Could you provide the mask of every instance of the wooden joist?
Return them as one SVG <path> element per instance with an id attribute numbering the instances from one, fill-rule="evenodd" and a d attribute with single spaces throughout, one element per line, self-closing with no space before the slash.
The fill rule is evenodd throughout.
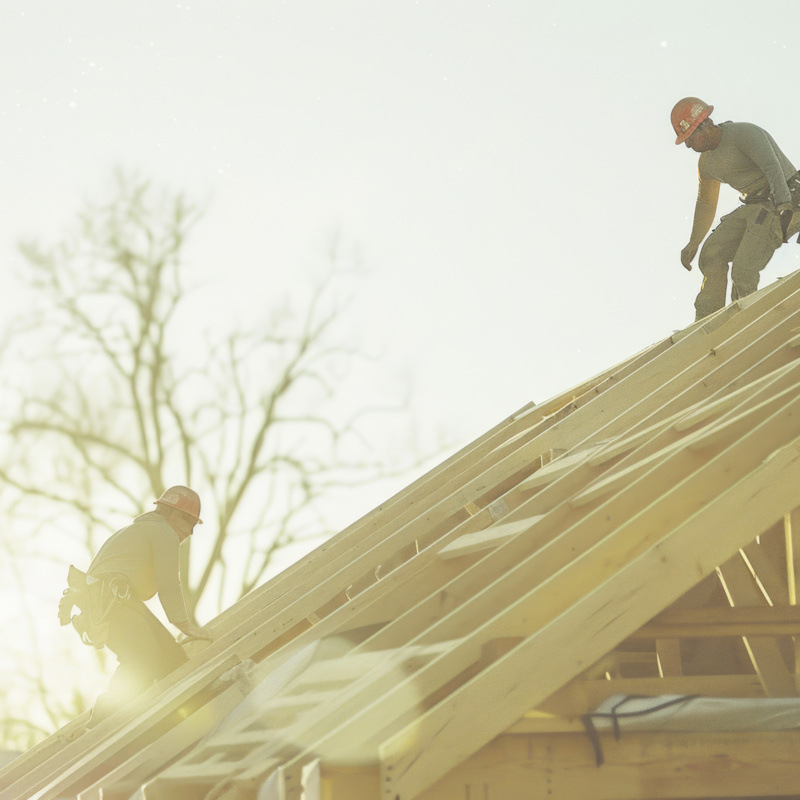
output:
<path id="1" fill-rule="evenodd" d="M 736 443 L 736 458 L 749 449 L 760 463 L 733 488 L 723 488 L 716 503 L 695 495 L 693 514 L 663 541 L 658 540 L 604 583 L 590 582 L 597 588 L 560 613 L 559 624 L 544 625 L 513 652 L 453 693 L 443 705 L 430 711 L 380 746 L 384 781 L 395 797 L 413 798 L 512 724 L 520 707 L 534 707 L 580 671 L 587 659 L 594 661 L 654 615 L 654 605 L 666 605 L 751 539 L 755 530 L 794 507 L 792 481 L 800 480 L 800 447 L 793 442 L 774 451 L 766 430 Z M 597 571 L 597 565 L 607 563 L 606 556 L 588 550 L 584 559 L 586 570 L 571 569 L 552 574 L 548 593 L 542 590 L 526 598 L 526 611 L 542 615 L 546 606 Z M 480 728 L 469 726 L 465 720 L 476 703 L 486 709 Z M 789 419 L 789 414 L 776 414 L 769 422 L 774 436 Z M 684 568 L 684 554 L 689 548 L 694 560 L 691 571 Z M 717 481 L 730 481 L 721 462 Z M 498 686 L 494 672 L 501 669 L 505 680 Z M 756 445 L 756 438 L 768 446 L 766 453 Z M 709 529 L 714 518 L 722 521 L 714 531 Z M 674 499 L 674 492 L 666 492 L 666 506 Z M 742 509 L 741 496 L 750 500 Z M 646 531 L 650 525 L 636 526 Z"/>
<path id="2" fill-rule="evenodd" d="M 340 730 L 336 732 L 341 739 L 351 741 L 353 740 L 351 734 L 354 731 L 348 730 L 346 731 Z M 366 730 L 370 730 L 370 725 L 366 723 L 363 718 L 353 722 L 354 727 L 360 727 Z M 473 619 L 475 618 L 475 613 L 470 613 L 468 618 Z M 452 657 L 454 652 L 447 654 Z"/>
<path id="3" fill-rule="evenodd" d="M 749 791 L 768 771 L 754 763 L 762 754 L 773 767 L 773 784 L 761 784 L 762 796 L 781 792 L 798 773 L 757 731 L 746 737 L 752 749 L 729 737 L 650 738 L 651 764 L 635 754 L 646 742 L 640 733 L 605 753 L 615 780 L 594 784 L 593 748 L 569 715 L 585 713 L 611 694 L 628 691 L 709 693 L 714 686 L 729 696 L 795 695 L 797 674 L 798 483 L 800 476 L 800 272 L 670 337 L 540 406 L 527 406 L 227 611 L 211 624 L 217 640 L 144 697 L 140 705 L 83 734 L 77 726 L 0 773 L 0 800 L 49 799 L 80 790 L 82 800 L 129 795 L 144 784 L 146 798 L 237 800 L 284 798 L 441 800 L 481 791 L 503 796 L 549 795 L 634 797 L 635 775 L 645 781 L 642 798 L 706 796 L 728 784 L 662 780 L 665 773 L 703 774 L 714 748 L 746 775 L 738 789 Z M 688 674 L 693 646 L 733 638 L 746 643 L 750 657 L 740 674 Z M 709 581 L 724 587 L 723 606 L 672 605 Z M 700 749 L 697 763 L 687 757 L 689 744 Z"/>
<path id="4" fill-rule="evenodd" d="M 795 795 L 800 782 L 800 761 L 797 757 L 800 735 L 797 731 L 729 733 L 696 732 L 682 733 L 624 732 L 617 741 L 611 733 L 601 733 L 598 737 L 604 763 L 598 767 L 593 747 L 585 733 L 557 733 L 534 735 L 501 736 L 467 759 L 456 772 L 443 778 L 427 791 L 417 795 L 417 800 L 462 800 L 466 797 L 498 797 L 550 800 L 554 798 L 591 798 L 595 800 L 668 800 L 704 797 L 761 797 Z M 344 795 L 331 794 L 329 800 L 340 800 Z"/>
<path id="5" fill-rule="evenodd" d="M 670 611 L 663 612 L 632 634 L 631 639 L 730 637 L 754 636 L 765 637 L 800 635 L 800 606 L 741 605 L 724 608 L 711 607 Z"/>

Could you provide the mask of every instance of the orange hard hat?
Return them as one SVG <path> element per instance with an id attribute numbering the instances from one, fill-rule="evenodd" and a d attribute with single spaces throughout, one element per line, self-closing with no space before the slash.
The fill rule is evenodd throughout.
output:
<path id="1" fill-rule="evenodd" d="M 199 516 L 201 506 L 199 495 L 191 489 L 185 486 L 178 485 L 166 489 L 161 496 L 154 503 L 174 508 L 194 518 L 197 524 L 203 524 Z"/>
<path id="2" fill-rule="evenodd" d="M 709 105 L 697 97 L 686 97 L 679 101 L 674 107 L 671 113 L 671 122 L 677 136 L 675 144 L 681 144 L 689 137 L 704 120 L 710 116 L 714 109 L 714 105 Z"/>

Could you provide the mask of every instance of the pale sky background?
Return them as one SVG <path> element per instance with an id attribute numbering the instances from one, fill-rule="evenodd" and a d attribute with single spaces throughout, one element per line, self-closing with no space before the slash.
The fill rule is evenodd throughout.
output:
<path id="1" fill-rule="evenodd" d="M 396 397 L 409 386 L 422 448 L 443 436 L 457 447 L 468 443 L 530 400 L 539 404 L 691 323 L 701 275 L 682 269 L 678 254 L 688 239 L 696 191 L 696 154 L 675 145 L 669 112 L 679 98 L 694 94 L 715 105 L 714 120 L 751 121 L 769 130 L 792 162 L 800 167 L 800 106 L 795 100 L 800 2 L 779 0 L 760 6 L 751 0 L 571 2 L 444 0 L 134 0 L 3 0 L 0 10 L 0 71 L 4 89 L 0 106 L 0 273 L 6 290 L 0 298 L 0 315 L 18 311 L 11 275 L 20 236 L 53 241 L 70 228 L 83 201 L 107 197 L 112 169 L 118 165 L 190 194 L 209 208 L 188 249 L 196 277 L 211 283 L 219 315 L 257 314 L 303 279 L 330 235 L 337 230 L 362 253 L 365 271 L 347 321 L 363 347 L 382 356 L 370 390 Z M 800 268 L 800 245 L 782 247 L 762 276 L 762 285 Z M 736 207 L 737 194 L 724 187 L 718 214 Z M 348 509 L 343 525 L 368 511 L 370 507 Z"/>
<path id="2" fill-rule="evenodd" d="M 103 199 L 114 165 L 137 170 L 207 203 L 208 211 L 193 238 L 189 255 L 197 276 L 226 288 L 218 313 L 237 312 L 271 293 L 282 296 L 335 229 L 361 249 L 366 271 L 349 318 L 366 346 L 381 353 L 386 380 L 410 381 L 416 416 L 425 432 L 443 432 L 458 445 L 473 439 L 530 400 L 540 403 L 690 323 L 700 275 L 684 271 L 677 256 L 687 240 L 696 190 L 696 154 L 675 145 L 668 114 L 676 99 L 691 93 L 716 105 L 715 120 L 750 120 L 768 129 L 794 163 L 800 163 L 800 110 L 795 99 L 797 1 L 772 2 L 766 14 L 744 0 L 663 3 L 434 0 L 226 0 L 222 2 L 4 0 L 0 14 L 0 64 L 5 88 L 0 121 L 0 174 L 3 182 L 0 250 L 5 283 L 20 235 L 53 240 L 68 228 L 85 199 Z M 762 279 L 766 282 L 800 267 L 800 246 L 778 252 Z M 719 208 L 736 206 L 736 193 L 726 189 Z"/>

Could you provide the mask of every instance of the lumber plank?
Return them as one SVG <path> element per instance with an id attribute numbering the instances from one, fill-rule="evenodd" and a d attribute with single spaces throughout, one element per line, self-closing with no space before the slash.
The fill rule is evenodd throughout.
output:
<path id="1" fill-rule="evenodd" d="M 208 625 L 217 638 L 216 647 L 205 653 L 202 659 L 195 658 L 192 665 L 196 670 L 228 648 L 229 644 L 242 636 L 241 621 L 250 622 L 255 612 L 285 599 L 288 592 L 285 585 L 297 580 L 295 574 L 314 559 L 308 558 L 299 562 L 239 604 L 229 613 L 224 613 Z M 420 487 L 427 488 L 431 475 L 438 476 L 467 456 L 472 459 L 475 450 L 490 452 L 497 444 L 497 440 L 515 434 L 515 429 L 524 428 L 529 422 L 519 424 L 513 417 L 500 424 L 439 467 L 396 496 L 396 498 L 414 498 L 408 501 L 412 504 L 419 501 Z M 48 755 L 61 750 L 65 736 L 72 738 L 85 727 L 85 720 L 76 720 L 74 724 L 26 754 L 3 771 L 1 786 L 9 785 L 31 773 L 30 765 L 32 761 L 46 761 Z M 345 530 L 339 537 L 340 541 L 351 537 L 351 533 L 371 521 L 371 517 L 379 514 L 385 520 L 387 507 L 393 505 L 391 501 Z M 523 408 L 518 414 L 524 415 L 527 409 Z M 335 547 L 333 542 L 328 549 Z"/>
<path id="2" fill-rule="evenodd" d="M 787 602 L 793 606 L 798 605 L 798 580 L 800 580 L 800 506 L 784 517 L 784 533 L 785 555 L 787 575 Z"/>
<path id="3" fill-rule="evenodd" d="M 353 767 L 321 764 L 321 796 L 323 800 L 377 800 L 381 797 L 380 772 L 377 766 L 359 766 Z"/>
<path id="4" fill-rule="evenodd" d="M 691 345 L 688 355 L 694 360 L 671 380 L 665 383 L 658 364 L 648 365 L 654 369 L 655 391 L 649 392 L 648 376 L 637 375 L 638 381 L 637 390 L 645 386 L 645 391 L 627 397 L 628 412 L 617 419 L 608 405 L 614 405 L 612 394 L 608 393 L 604 399 L 607 405 L 602 407 L 592 406 L 595 413 L 612 419 L 608 424 L 593 431 L 595 436 L 607 436 L 615 433 L 616 425 L 624 417 L 625 431 L 637 431 L 640 425 L 653 425 L 653 420 L 668 416 L 663 409 L 668 408 L 670 414 L 674 414 L 707 399 L 716 392 L 727 390 L 720 377 L 720 363 L 733 358 L 733 364 L 726 365 L 726 381 L 740 378 L 740 372 L 753 368 L 747 359 L 764 354 L 749 351 L 746 358 L 741 356 L 742 351 L 747 350 L 738 334 L 725 338 L 720 332 L 724 327 L 714 330 L 714 336 L 708 336 L 701 330 L 702 338 L 691 337 L 683 340 L 687 348 Z M 781 353 L 786 350 L 781 332 L 770 336 L 761 345 L 761 350 L 774 346 Z M 762 331 L 772 334 L 770 326 L 776 321 L 770 317 L 770 323 L 757 319 L 762 328 L 753 332 L 763 338 Z M 799 299 L 796 292 L 785 305 L 784 311 L 794 313 Z M 713 347 L 718 346 L 717 337 L 727 346 L 722 352 Z M 579 411 L 569 419 L 573 424 L 579 419 Z M 670 359 L 674 359 L 679 348 L 669 352 Z M 553 445 L 553 441 L 547 440 L 542 444 Z M 714 381 L 710 381 L 711 374 L 718 376 Z M 708 358 L 709 351 L 714 353 L 713 359 Z M 790 325 L 798 324 L 794 317 Z M 676 394 L 680 399 L 680 403 L 676 403 Z M 562 440 L 561 446 L 569 445 Z"/>
<path id="5" fill-rule="evenodd" d="M 793 607 L 798 605 L 798 572 L 800 572 L 800 508 L 796 508 L 784 517 L 784 537 L 787 580 L 787 601 Z M 794 665 L 794 676 L 796 689 L 800 693 L 800 636 L 796 636 L 793 641 Z"/>
<path id="6" fill-rule="evenodd" d="M 783 312 L 790 312 L 777 320 L 774 313 L 767 313 L 750 324 L 745 335 L 740 334 L 732 336 L 715 345 L 711 345 L 704 358 L 695 362 L 684 370 L 681 377 L 687 388 L 679 393 L 673 393 L 669 400 L 661 408 L 659 413 L 666 416 L 699 401 L 714 397 L 718 392 L 751 382 L 797 359 L 797 350 L 786 348 L 785 343 L 792 330 L 800 324 L 800 314 L 797 307 L 798 298 L 792 295 L 786 302 Z"/>
<path id="7" fill-rule="evenodd" d="M 745 638 L 745 644 L 756 672 L 763 684 L 767 695 L 773 697 L 790 697 L 796 694 L 794 680 L 786 665 L 776 642 L 773 638 L 751 636 Z M 719 568 L 731 605 L 767 605 L 767 601 L 741 557 L 730 560 Z"/>
<path id="8" fill-rule="evenodd" d="M 44 763 L 69 743 L 84 733 L 92 713 L 88 710 L 72 720 L 51 736 L 35 745 L 7 764 L 0 772 L 0 789 L 5 789 L 19 779 L 29 774 L 33 765 Z"/>
<path id="9" fill-rule="evenodd" d="M 749 541 L 774 518 L 792 509 L 793 486 L 800 476 L 800 449 L 794 439 L 796 429 L 782 430 L 787 417 L 777 414 L 770 426 L 761 428 L 732 447 L 723 467 L 731 466 L 742 452 L 738 445 L 755 446 L 754 438 L 765 444 L 767 431 L 785 433 L 790 443 L 777 446 L 765 460 L 759 452 L 759 465 L 711 500 L 706 500 L 694 514 L 670 532 L 667 537 L 635 557 L 617 572 L 614 580 L 606 581 L 559 615 L 558 623 L 545 626 L 498 662 L 452 694 L 446 701 L 416 720 L 411 738 L 408 731 L 401 731 L 381 745 L 382 778 L 391 794 L 401 799 L 415 797 L 517 719 L 519 707 L 534 707 L 575 675 L 590 661 L 594 661 L 675 599 Z M 488 709 L 480 729 L 465 723 L 465 710 L 477 707 Z M 685 552 L 693 552 L 692 569 L 685 569 Z M 505 681 L 494 681 L 494 670 L 502 668 Z M 577 578 L 565 569 L 565 577 Z M 540 665 L 532 672 L 530 664 Z M 597 554 L 589 552 L 583 560 Z"/>
<path id="10" fill-rule="evenodd" d="M 173 759 L 207 733 L 245 697 L 239 686 L 233 685 L 210 701 L 201 713 L 196 713 L 167 730 L 163 735 L 113 769 L 96 782 L 78 793 L 77 800 L 103 800 L 113 793 L 124 793 L 126 797 L 134 793 L 150 776 L 161 768 L 165 761 Z"/>
<path id="11" fill-rule="evenodd" d="M 636 430 L 638 424 L 653 424 L 654 420 L 645 423 L 656 410 L 664 416 L 664 404 L 674 405 L 674 396 L 683 394 L 687 386 L 695 391 L 690 403 L 685 396 L 671 413 L 708 398 L 718 387 L 710 388 L 706 383 L 709 373 L 718 372 L 720 364 L 746 349 L 746 342 L 740 331 L 730 332 L 723 326 L 709 334 L 701 328 L 652 361 L 644 365 L 632 375 L 609 389 L 588 405 L 578 409 L 569 416 L 569 426 L 558 425 L 542 433 L 538 440 L 542 451 L 555 448 L 568 450 L 573 447 L 591 446 L 591 437 L 608 438 Z M 742 324 L 747 318 L 757 330 L 748 332 L 748 336 L 769 334 L 775 322 L 774 317 L 763 321 L 754 311 L 738 314 Z M 792 292 L 780 312 L 788 316 L 800 309 L 800 293 Z M 783 348 L 782 330 L 768 338 L 768 344 Z M 667 381 L 663 378 L 677 369 L 677 374 Z M 742 369 L 739 358 L 735 367 Z M 710 360 L 708 354 L 713 351 L 715 355 Z M 798 317 L 792 324 L 800 322 Z"/>
<path id="12" fill-rule="evenodd" d="M 797 271 L 786 278 L 779 278 L 774 282 L 763 287 L 750 295 L 727 305 L 713 314 L 682 329 L 673 333 L 672 339 L 676 342 L 700 329 L 710 332 L 724 325 L 741 324 L 743 320 L 749 321 L 746 316 L 741 318 L 737 315 L 744 311 L 755 310 L 761 315 L 767 309 L 783 301 L 787 295 L 796 289 L 798 281 Z"/>
<path id="13" fill-rule="evenodd" d="M 544 546 L 554 536 L 568 526 L 569 514 L 557 508 L 553 508 L 546 519 L 536 528 L 538 538 L 517 539 L 515 543 L 508 544 L 497 554 L 489 557 L 491 560 L 484 565 L 487 571 L 492 571 L 496 574 L 504 574 L 527 553 Z M 561 499 L 557 493 L 559 487 L 549 487 L 545 494 L 535 498 L 531 502 L 520 507 L 505 518 L 510 521 L 526 515 L 535 515 L 551 508 Z M 486 580 L 478 576 L 472 581 L 469 576 L 475 571 L 470 571 L 459 581 L 466 585 L 463 593 L 456 592 L 453 586 L 448 587 L 446 597 L 449 608 L 464 600 L 464 595 L 470 596 L 478 591 Z M 588 477 L 598 474 L 583 465 L 576 469 L 572 478 L 573 484 L 563 487 L 562 497 L 569 497 L 576 484 L 585 483 Z M 389 637 L 396 627 L 387 628 L 384 634 Z M 423 604 L 431 607 L 431 614 L 434 600 L 426 600 Z M 626 512 L 619 510 L 616 514 L 623 516 Z M 577 518 L 572 514 L 573 523 Z M 423 607 L 416 606 L 421 611 Z"/>
<path id="14" fill-rule="evenodd" d="M 494 564 L 493 566 L 495 573 L 502 573 L 511 568 L 515 559 L 521 557 L 522 552 L 514 550 L 512 560 L 507 560 L 503 563 Z M 539 541 L 532 541 L 531 546 L 536 547 L 543 546 L 546 542 L 546 536 Z M 566 520 L 562 518 L 557 520 L 557 522 L 554 527 L 563 529 L 566 524 Z M 532 513 L 531 506 L 527 506 L 519 509 L 519 514 Z M 478 589 L 479 583 L 468 588 L 468 593 L 472 593 Z M 454 596 L 450 586 L 448 588 L 448 597 Z M 511 514 L 507 519 L 513 519 L 515 515 Z M 539 526 L 540 532 L 544 526 Z M 546 506 L 546 503 L 541 504 Z"/>
<path id="15" fill-rule="evenodd" d="M 532 404 L 528 403 L 482 435 L 459 450 L 383 503 L 334 536 L 314 551 L 301 558 L 208 623 L 209 630 L 219 639 L 219 633 L 233 632 L 241 623 L 248 621 L 253 614 L 263 612 L 264 608 L 285 598 L 303 575 L 315 571 L 321 557 L 329 560 L 345 553 L 362 538 L 374 534 L 379 527 L 384 531 L 397 529 L 411 518 L 453 491 L 453 486 L 480 471 L 479 463 L 504 442 L 515 437 L 536 423 L 538 416 L 531 416 Z"/>
<path id="16" fill-rule="evenodd" d="M 582 715 L 594 710 L 604 701 L 613 695 L 628 694 L 656 696 L 663 694 L 694 694 L 713 697 L 765 697 L 762 685 L 755 674 L 738 675 L 681 676 L 638 678 L 587 679 L 579 676 L 555 692 L 538 706 L 540 710 L 563 717 L 573 717 Z M 511 727 L 524 724 L 524 718 Z"/>
<path id="17" fill-rule="evenodd" d="M 740 403 L 756 390 L 760 390 L 780 376 L 781 372 L 792 369 L 793 361 L 770 372 L 742 386 L 738 386 L 734 383 L 730 384 L 733 388 L 710 401 L 698 403 L 689 410 L 678 414 L 674 426 L 677 431 L 682 431 L 707 422 L 709 418 L 721 416 L 732 410 Z"/>
<path id="18" fill-rule="evenodd" d="M 800 741 L 800 732 L 709 733 L 623 732 L 619 740 L 605 731 L 598 736 L 604 761 L 599 769 L 586 734 L 573 733 L 503 736 L 489 744 L 428 790 L 418 795 L 416 800 L 462 800 L 466 797 L 500 797 L 524 800 L 551 800 L 556 797 L 602 800 L 672 800 L 678 798 L 764 796 L 793 794 L 800 783 L 800 762 L 796 756 Z"/>
<path id="19" fill-rule="evenodd" d="M 774 606 L 765 604 L 722 607 L 712 607 L 668 610 L 659 614 L 631 635 L 628 639 L 688 638 L 755 635 L 759 636 L 800 635 L 800 606 Z"/>
<path id="20" fill-rule="evenodd" d="M 521 489 L 532 489 L 550 482 L 572 470 L 576 465 L 595 456 L 603 448 L 603 444 L 597 444 L 584 448 L 575 448 L 539 469 L 521 483 Z"/>
<path id="21" fill-rule="evenodd" d="M 192 701 L 202 690 L 228 671 L 240 661 L 235 655 L 226 654 L 189 681 L 170 686 L 166 691 L 159 691 L 159 684 L 153 687 L 128 708 L 119 711 L 65 746 L 53 757 L 33 767 L 28 774 L 0 792 L 0 800 L 19 800 L 22 796 L 29 800 L 54 800 L 68 793 L 82 777 L 106 762 L 110 751 L 119 757 L 109 768 L 114 768 L 129 755 L 122 755 L 129 746 L 135 752 L 139 750 L 138 740 L 156 724 L 172 714 L 179 714 L 182 707 L 191 706 Z"/>
<path id="22" fill-rule="evenodd" d="M 485 529 L 472 533 L 468 533 L 460 536 L 438 550 L 438 557 L 445 560 L 473 554 L 497 547 L 531 528 L 544 515 L 538 515 L 537 517 L 513 521 L 505 524 L 497 524 Z"/>
<path id="23" fill-rule="evenodd" d="M 783 388 L 791 387 L 797 379 L 797 361 L 792 361 L 734 393 L 738 402 L 720 417 L 707 422 L 702 428 L 691 431 L 689 426 L 676 424 L 668 431 L 662 429 L 660 434 L 646 443 L 641 444 L 635 454 L 609 470 L 591 486 L 573 496 L 572 504 L 576 507 L 593 501 L 639 474 L 670 449 L 683 446 L 687 436 L 693 436 L 693 446 L 701 448 L 713 444 L 715 438 L 723 439 L 730 435 L 729 426 L 739 426 L 743 415 L 757 413 L 759 404 L 771 402 L 772 398 Z M 666 419 L 671 419 L 684 413 L 679 411 Z M 702 384 L 707 385 L 708 377 Z"/>
<path id="24" fill-rule="evenodd" d="M 683 448 L 702 449 L 717 445 L 737 435 L 750 427 L 752 420 L 767 413 L 775 404 L 780 402 L 784 393 L 798 390 L 797 384 L 793 383 L 781 393 L 774 394 L 754 405 L 750 403 L 744 411 L 731 412 L 719 420 L 714 420 L 703 427 L 692 431 L 681 431 L 685 434 L 680 438 L 671 442 L 662 448 L 602 477 L 586 489 L 574 496 L 571 502 L 574 507 L 589 503 L 604 495 L 616 490 L 654 465 L 662 461 L 671 453 Z M 790 380 L 796 378 L 796 369 L 783 375 Z"/>
<path id="25" fill-rule="evenodd" d="M 507 628 L 508 622 L 491 620 L 473 635 L 464 639 L 461 645 L 446 653 L 396 688 L 394 700 L 402 707 L 403 701 L 398 695 L 403 691 L 409 691 L 409 700 L 414 700 L 409 690 L 414 689 L 419 697 L 424 697 L 446 681 L 448 676 L 458 673 L 474 656 L 474 642 L 488 639 L 487 626 L 491 626 L 491 636 L 522 634 L 522 629 Z M 345 742 L 358 751 L 358 743 L 364 740 L 365 733 L 387 725 L 386 706 L 382 701 L 364 709 L 316 742 L 313 750 L 325 752 L 328 747 L 334 750 Z M 525 605 L 503 614 L 531 625 L 533 620 L 550 618 L 558 614 L 569 586 L 573 595 L 578 587 L 596 585 L 597 579 L 588 580 L 589 570 L 585 575 L 577 576 L 561 569 L 562 587 L 554 593 L 559 605 L 557 609 L 553 603 L 553 592 L 544 595 L 541 590 L 525 599 Z M 475 602 L 467 604 L 461 615 L 469 633 L 491 608 L 507 608 L 510 601 L 507 593 L 510 576 L 505 574 L 502 581 L 502 595 L 489 598 L 486 602 L 487 612 L 475 612 Z M 759 464 L 764 452 L 759 453 L 753 441 L 737 441 L 729 460 L 738 462 L 740 456 L 745 463 L 749 455 L 750 462 Z M 723 492 L 731 479 L 728 461 L 716 464 L 717 480 Z M 784 423 L 790 412 L 770 418 L 772 433 L 780 441 L 785 430 Z M 654 520 L 661 520 L 665 514 L 657 504 L 647 507 Z M 773 443 L 761 433 L 749 438 L 757 438 L 763 447 L 770 448 Z M 590 571 L 595 571 L 594 562 L 607 563 L 609 559 L 596 555 L 590 564 L 584 559 Z M 662 501 L 674 514 L 676 507 L 675 497 Z M 631 556 L 629 545 L 616 544 L 619 549 L 624 548 L 630 558 L 638 554 L 634 551 Z M 694 498 L 691 508 L 702 508 L 704 501 Z M 687 475 L 684 464 L 673 466 L 682 475 Z M 530 585 L 530 573 L 525 573 L 525 579 L 520 581 L 523 586 Z M 430 640 L 433 634 L 430 628 L 419 639 Z M 542 570 L 543 577 L 555 573 L 553 568 Z M 582 552 L 582 548 L 570 547 L 566 552 Z M 464 634 L 465 630 L 451 629 L 447 632 Z M 797 400 L 793 400 L 789 405 L 793 407 Z M 646 495 L 640 502 L 647 503 Z M 671 481 L 661 482 L 671 486 Z"/>
<path id="26" fill-rule="evenodd" d="M 770 529 L 760 536 L 758 540 L 743 548 L 744 555 L 757 580 L 765 591 L 771 605 L 776 606 L 787 606 L 789 602 L 789 596 L 785 546 L 785 536 L 783 519 Z"/>
<path id="27" fill-rule="evenodd" d="M 683 668 L 681 656 L 680 642 L 674 638 L 669 639 L 661 638 L 657 638 L 656 643 L 656 651 L 660 674 L 664 677 L 671 677 L 683 675 Z"/>
<path id="28" fill-rule="evenodd" d="M 502 485 L 501 497 L 509 493 L 519 497 L 515 482 L 505 487 L 502 472 L 510 467 L 504 456 L 514 457 L 521 448 L 507 444 L 509 436 L 534 443 L 525 452 L 532 458 L 519 469 L 527 469 L 546 452 L 576 448 L 605 433 L 613 436 L 630 429 L 631 424 L 653 424 L 652 414 L 665 414 L 665 404 L 672 402 L 671 408 L 686 408 L 690 398 L 682 395 L 677 403 L 674 396 L 682 387 L 691 387 L 696 403 L 706 399 L 750 371 L 750 378 L 774 369 L 779 359 L 765 360 L 775 337 L 740 358 L 734 358 L 743 350 L 741 340 L 767 330 L 791 311 L 791 292 L 788 284 L 776 291 L 782 292 L 787 302 L 783 308 L 764 312 L 768 304 L 759 299 L 737 310 L 736 314 L 695 329 L 676 343 L 659 344 L 658 353 L 646 358 L 616 384 L 610 374 L 607 389 L 597 384 L 585 390 L 583 405 L 568 399 L 575 411 L 555 420 L 537 419 L 537 413 L 530 409 L 514 432 L 504 426 L 504 434 L 485 447 L 482 455 L 501 452 L 505 458 L 492 462 L 497 466 L 496 479 L 483 482 L 489 462 L 472 461 L 474 453 L 459 465 L 463 470 L 452 469 L 448 478 L 423 481 L 426 488 L 415 497 L 427 497 L 424 510 L 406 495 L 390 525 L 384 525 L 387 514 L 375 513 L 367 523 L 351 530 L 356 532 L 347 543 L 341 538 L 339 549 L 335 546 L 309 560 L 304 567 L 289 573 L 296 580 L 300 574 L 315 574 L 325 565 L 320 562 L 349 554 L 352 549 L 373 550 L 369 543 L 385 537 L 392 531 L 404 531 L 387 549 L 373 552 L 358 565 L 362 576 L 377 569 L 405 547 L 427 535 L 426 545 L 441 541 L 467 523 L 464 507 L 473 504 L 480 506 Z M 342 589 L 341 585 L 349 576 L 359 581 L 358 570 L 349 571 L 339 564 L 340 569 L 331 573 L 331 583 L 320 590 L 301 598 L 286 589 L 286 577 L 239 608 L 227 620 L 231 625 L 225 629 L 232 637 L 246 631 L 259 631 L 235 651 L 241 656 L 275 636 L 274 641 L 286 641 L 287 630 L 303 636 L 302 621 L 325 609 L 317 625 L 322 625 L 332 616 L 343 618 L 350 603 L 327 605 Z M 556 489 L 544 488 L 543 495 L 551 500 L 566 492 L 571 482 L 580 480 L 591 473 L 582 467 L 565 473 Z M 664 375 L 689 363 L 695 367 L 660 391 L 655 387 L 659 380 L 664 385 Z M 443 576 L 450 574 L 432 565 L 428 557 L 412 567 L 429 580 L 431 575 Z M 736 346 L 728 346 L 720 359 L 716 353 L 711 360 L 701 352 L 737 340 Z M 732 362 L 726 372 L 717 372 L 708 362 L 726 360 Z M 464 492 L 457 488 L 467 474 L 471 474 L 469 490 Z M 473 516 L 476 524 L 485 524 L 487 508 Z M 264 604 L 275 607 L 268 623 L 263 619 Z M 379 591 L 370 584 L 363 594 L 377 595 Z M 581 518 L 565 511 L 566 518 L 574 521 Z M 516 545 L 519 536 L 499 548 Z M 411 571 L 409 562 L 402 562 L 404 571 Z M 534 506 L 524 508 L 524 503 L 517 507 L 529 513 Z M 431 520 L 428 510 L 433 510 L 433 528 L 429 528 Z M 257 624 L 251 621 L 251 616 L 261 617 Z M 233 624 L 238 619 L 245 619 L 244 625 Z M 434 491 L 439 499 L 444 505 L 434 502 Z M 419 535 L 412 536 L 414 524 Z M 756 370 L 750 362 L 759 361 Z M 336 628 L 331 620 L 328 630 Z M 714 380 L 705 382 L 711 373 Z M 774 305 L 777 294 L 769 301 Z M 221 630 L 226 620 L 220 620 Z M 542 507 L 542 513 L 551 511 Z M 223 644 L 231 646 L 230 639 Z"/>

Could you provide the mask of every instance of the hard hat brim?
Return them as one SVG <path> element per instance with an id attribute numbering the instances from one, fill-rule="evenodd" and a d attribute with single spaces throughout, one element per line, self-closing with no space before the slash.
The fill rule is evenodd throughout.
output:
<path id="1" fill-rule="evenodd" d="M 684 132 L 678 135 L 674 144 L 678 145 L 686 141 L 694 132 L 701 123 L 710 116 L 714 109 L 714 105 L 709 105 L 700 113 L 694 122 L 694 124 Z"/>

